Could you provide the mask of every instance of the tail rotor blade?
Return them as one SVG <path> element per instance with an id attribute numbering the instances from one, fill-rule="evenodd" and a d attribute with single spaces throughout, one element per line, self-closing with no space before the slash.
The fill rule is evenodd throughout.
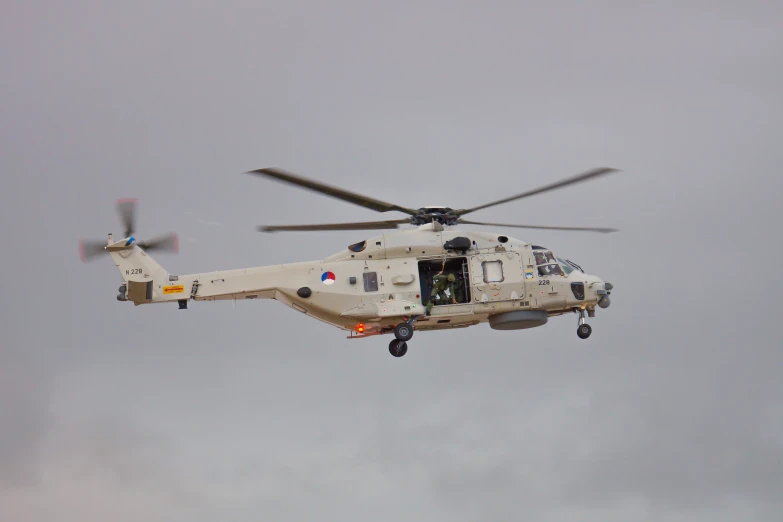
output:
<path id="1" fill-rule="evenodd" d="M 147 251 L 174 252 L 174 253 L 178 252 L 179 241 L 176 233 L 169 233 L 169 234 L 148 240 L 137 242 L 137 245 L 141 248 Z"/>
<path id="2" fill-rule="evenodd" d="M 137 200 L 134 198 L 125 198 L 117 201 L 117 209 L 124 227 L 124 232 L 126 238 L 132 236 L 135 230 L 135 212 Z"/>
<path id="3" fill-rule="evenodd" d="M 90 241 L 80 240 L 79 244 L 80 252 L 80 257 L 83 262 L 86 262 L 98 256 L 106 253 L 105 248 L 107 244 L 105 241 L 89 240 Z"/>

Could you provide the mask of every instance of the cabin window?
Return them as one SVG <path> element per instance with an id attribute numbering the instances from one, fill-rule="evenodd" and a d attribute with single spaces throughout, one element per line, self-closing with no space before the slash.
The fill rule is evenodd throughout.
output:
<path id="1" fill-rule="evenodd" d="M 378 291 L 378 287 L 377 272 L 365 272 L 363 275 L 364 287 L 365 292 L 373 292 Z"/>
<path id="2" fill-rule="evenodd" d="M 353 252 L 358 252 L 356 253 L 363 251 L 366 247 L 366 241 L 363 241 L 356 243 L 349 246 L 348 249 Z"/>
<path id="3" fill-rule="evenodd" d="M 483 273 L 484 277 L 484 282 L 487 283 L 502 282 L 504 279 L 502 265 L 502 261 L 497 260 L 495 261 L 484 261 L 482 264 Z"/>

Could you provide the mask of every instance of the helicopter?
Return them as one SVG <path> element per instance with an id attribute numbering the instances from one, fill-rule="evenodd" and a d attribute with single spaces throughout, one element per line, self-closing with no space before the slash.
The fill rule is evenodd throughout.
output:
<path id="1" fill-rule="evenodd" d="M 148 252 L 178 252 L 178 240 L 175 232 L 146 241 L 136 241 L 134 228 L 137 200 L 119 199 L 116 207 L 124 227 L 122 239 L 114 240 L 110 232 L 106 241 L 80 241 L 80 256 L 85 262 L 108 252 L 123 279 L 115 299 L 137 305 L 157 303 L 177 303 L 180 310 L 186 310 L 190 301 L 273 299 L 301 313 L 346 331 L 348 340 L 392 334 L 388 352 L 397 358 L 405 355 L 414 333 L 461 328 L 487 323 L 494 330 L 518 330 L 544 326 L 550 317 L 573 313 L 578 315 L 577 336 L 586 340 L 593 332 L 585 317 L 595 317 L 596 308 L 609 308 L 612 284 L 586 272 L 575 262 L 556 255 L 553 250 L 502 234 L 459 230 L 459 224 L 551 230 L 610 233 L 618 230 L 611 228 L 505 224 L 466 220 L 465 214 L 620 172 L 615 168 L 599 167 L 523 193 L 468 209 L 428 206 L 415 209 L 386 202 L 318 182 L 278 168 L 262 168 L 245 173 L 299 187 L 383 213 L 394 211 L 408 215 L 404 218 L 381 221 L 325 224 L 259 226 L 258 231 L 269 233 L 288 231 L 387 231 L 351 244 L 341 251 L 320 260 L 182 275 L 170 273 L 152 258 Z"/>

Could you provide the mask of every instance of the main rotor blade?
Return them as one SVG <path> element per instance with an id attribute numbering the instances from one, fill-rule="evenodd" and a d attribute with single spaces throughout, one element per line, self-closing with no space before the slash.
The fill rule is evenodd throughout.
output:
<path id="1" fill-rule="evenodd" d="M 141 248 L 147 251 L 155 251 L 178 252 L 179 241 L 176 233 L 171 233 L 166 235 L 157 237 L 150 240 L 142 241 L 137 242 L 137 245 Z"/>
<path id="2" fill-rule="evenodd" d="M 466 224 L 503 227 L 507 227 L 533 229 L 558 230 L 569 231 L 581 231 L 607 233 L 610 233 L 618 231 L 618 229 L 610 228 L 584 227 L 543 226 L 533 225 L 506 224 L 496 223 L 479 222 L 459 219 L 457 223 Z"/>
<path id="3" fill-rule="evenodd" d="M 325 224 L 299 225 L 275 226 L 259 226 L 258 230 L 264 232 L 291 231 L 325 231 L 348 230 L 367 230 L 390 229 L 396 229 L 401 224 L 410 223 L 408 219 L 368 222 L 345 223 Z"/>
<path id="4" fill-rule="evenodd" d="M 124 227 L 124 237 L 128 237 L 132 236 L 135 229 L 135 211 L 137 200 L 133 198 L 126 198 L 117 200 L 117 209 Z"/>
<path id="5" fill-rule="evenodd" d="M 278 168 L 264 168 L 246 172 L 249 174 L 254 174 L 266 177 L 307 189 L 380 212 L 394 211 L 398 211 L 413 215 L 417 214 L 415 210 L 396 205 L 327 185 L 298 176 Z"/>
<path id="6" fill-rule="evenodd" d="M 91 241 L 80 240 L 79 244 L 80 252 L 80 257 L 83 262 L 86 262 L 100 255 L 107 253 L 105 249 L 107 242 L 105 241 L 89 240 Z"/>
<path id="7" fill-rule="evenodd" d="M 617 169 L 603 167 L 605 168 L 597 168 L 535 189 L 490 203 L 472 208 L 454 211 L 458 215 L 464 215 L 482 209 L 498 205 L 530 196 L 546 192 L 600 177 L 609 174 L 620 171 Z"/>

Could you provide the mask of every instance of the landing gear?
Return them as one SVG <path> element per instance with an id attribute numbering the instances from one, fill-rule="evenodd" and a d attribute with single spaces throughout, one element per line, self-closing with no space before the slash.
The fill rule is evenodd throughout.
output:
<path id="1" fill-rule="evenodd" d="M 415 318 L 405 318 L 404 322 L 398 324 L 394 329 L 395 339 L 392 340 L 389 345 L 389 350 L 392 355 L 396 357 L 401 357 L 407 353 L 407 342 L 413 337 Z"/>
<path id="2" fill-rule="evenodd" d="M 393 339 L 389 345 L 389 350 L 391 354 L 395 357 L 400 357 L 404 356 L 407 352 L 407 342 L 396 339 Z"/>
<path id="3" fill-rule="evenodd" d="M 416 317 L 402 317 L 405 321 L 394 327 L 394 338 L 389 344 L 389 353 L 396 357 L 401 357 L 408 352 L 408 341 L 410 341 L 413 336 L 413 325 L 416 321 Z"/>
<path id="4" fill-rule="evenodd" d="M 413 335 L 413 326 L 411 322 L 404 322 L 397 325 L 394 330 L 394 334 L 397 340 L 405 342 L 411 339 Z"/>
<path id="5" fill-rule="evenodd" d="M 580 339 L 587 339 L 591 335 L 592 329 L 590 325 L 586 324 L 585 319 L 585 312 L 582 308 L 578 310 L 579 316 L 577 334 Z"/>
<path id="6" fill-rule="evenodd" d="M 588 324 L 583 324 L 578 326 L 577 333 L 578 337 L 582 339 L 586 339 L 591 335 L 592 329 L 590 325 Z"/>

